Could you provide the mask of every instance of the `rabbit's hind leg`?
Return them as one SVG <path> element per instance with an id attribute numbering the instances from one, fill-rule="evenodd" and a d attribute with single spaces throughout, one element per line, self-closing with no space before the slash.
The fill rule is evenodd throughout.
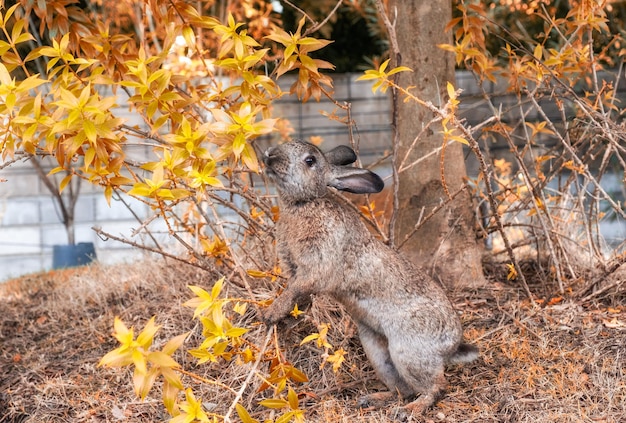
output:
<path id="1" fill-rule="evenodd" d="M 366 354 L 374 369 L 379 379 L 388 387 L 389 391 L 383 392 L 379 392 L 363 396 L 359 399 L 358 404 L 361 408 L 370 407 L 379 408 L 398 397 L 398 393 L 403 398 L 413 397 L 416 392 L 411 389 L 400 376 L 391 358 L 388 348 L 388 342 L 384 335 L 380 334 L 363 324 L 358 325 L 360 339 Z"/>
<path id="2" fill-rule="evenodd" d="M 405 405 L 404 408 L 416 416 L 423 414 L 425 410 L 432 406 L 437 401 L 440 399 L 445 389 L 446 384 L 445 377 L 443 371 L 435 377 L 432 385 L 423 391 L 423 393 L 413 401 Z"/>
<path id="3" fill-rule="evenodd" d="M 419 352 L 406 350 L 406 346 L 396 349 L 391 346 L 391 355 L 400 376 L 406 384 L 410 386 L 416 394 L 420 394 L 415 400 L 405 405 L 405 409 L 409 411 L 414 415 L 420 415 L 437 401 L 446 389 L 446 381 L 444 373 L 444 364 L 443 359 L 438 358 L 436 354 L 419 354 Z M 403 353 L 398 354 L 399 350 Z"/>

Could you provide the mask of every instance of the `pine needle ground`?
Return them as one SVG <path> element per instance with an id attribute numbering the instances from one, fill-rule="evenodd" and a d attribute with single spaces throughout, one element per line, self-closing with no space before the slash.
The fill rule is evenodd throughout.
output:
<path id="1" fill-rule="evenodd" d="M 160 422 L 168 420 L 156 388 L 144 402 L 136 398 L 132 390 L 131 373 L 126 369 L 105 369 L 96 366 L 101 356 L 117 346 L 111 335 L 114 316 L 120 316 L 128 326 L 142 327 L 153 314 L 162 328 L 157 337 L 165 342 L 169 337 L 196 329 L 191 310 L 179 306 L 191 296 L 187 284 L 210 287 L 216 277 L 191 267 L 148 260 L 130 265 L 93 266 L 26 276 L 0 285 L 0 422 Z M 583 307 L 564 298 L 538 307 L 528 303 L 519 287 L 495 280 L 489 288 L 451 294 L 464 323 L 466 340 L 480 346 L 481 358 L 470 365 L 450 367 L 447 372 L 449 386 L 446 394 L 419 422 L 618 422 L 626 420 L 626 307 L 605 303 Z M 301 401 L 310 422 L 394 422 L 394 404 L 382 410 L 360 410 L 355 406 L 358 396 L 381 389 L 360 347 L 353 323 L 334 302 L 319 297 L 303 317 L 286 323 L 278 334 L 288 360 L 307 374 L 311 381 L 300 387 Z M 329 364 L 320 369 L 324 351 L 309 343 L 299 347 L 299 342 L 321 323 L 330 323 L 329 339 L 347 351 L 345 362 L 336 374 Z M 247 367 L 226 363 L 195 366 L 193 357 L 182 353 L 177 358 L 186 368 L 234 387 L 247 375 Z M 230 404 L 233 394 L 188 380 L 205 400 L 205 405 L 222 413 Z M 251 385 L 241 401 L 260 421 L 269 416 L 268 411 L 257 405 L 260 380 Z M 253 329 L 246 335 L 254 342 L 261 344 L 268 332 L 251 311 L 244 323 Z M 258 295 L 272 295 L 267 288 Z"/>

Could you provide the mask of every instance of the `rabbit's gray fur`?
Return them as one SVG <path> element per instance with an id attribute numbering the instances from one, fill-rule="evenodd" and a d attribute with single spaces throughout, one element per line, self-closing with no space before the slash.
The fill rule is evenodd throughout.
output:
<path id="1" fill-rule="evenodd" d="M 286 289 L 262 315 L 267 324 L 275 324 L 287 316 L 296 304 L 309 303 L 311 294 L 328 294 L 343 305 L 356 323 L 363 347 L 378 376 L 393 393 L 398 393 L 405 399 L 421 395 L 405 407 L 410 411 L 420 413 L 432 404 L 445 386 L 444 364 L 470 362 L 479 355 L 474 346 L 462 343 L 462 329 L 460 320 L 443 290 L 435 281 L 395 251 L 375 238 L 367 229 L 356 212 L 335 200 L 327 187 L 358 193 L 379 192 L 384 184 L 377 175 L 367 170 L 343 165 L 353 163 L 357 157 L 350 148 L 343 146 L 324 154 L 314 145 L 301 141 L 293 141 L 267 149 L 263 158 L 268 176 L 276 183 L 279 195 L 280 213 L 276 233 L 279 256 L 290 279 Z M 373 394 L 367 399 L 382 400 L 390 395 Z"/>

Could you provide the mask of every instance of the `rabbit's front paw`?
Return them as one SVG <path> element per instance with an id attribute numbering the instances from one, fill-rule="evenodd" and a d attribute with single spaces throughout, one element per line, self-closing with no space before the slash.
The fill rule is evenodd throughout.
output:
<path id="1" fill-rule="evenodd" d="M 265 310 L 260 311 L 260 317 L 264 324 L 268 326 L 271 326 L 278 323 L 283 320 L 287 316 L 276 307 L 271 306 Z"/>

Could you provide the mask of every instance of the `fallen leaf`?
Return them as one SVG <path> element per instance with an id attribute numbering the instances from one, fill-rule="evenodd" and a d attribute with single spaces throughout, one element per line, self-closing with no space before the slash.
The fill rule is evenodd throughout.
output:
<path id="1" fill-rule="evenodd" d="M 613 317 L 615 318 L 609 319 L 611 320 L 605 319 L 602 320 L 605 327 L 610 328 L 615 328 L 617 329 L 626 328 L 626 323 L 623 322 L 617 319 L 617 317 Z"/>
<path id="2" fill-rule="evenodd" d="M 115 404 L 111 410 L 111 412 L 113 416 L 116 420 L 126 420 L 127 418 L 123 410 L 122 410 L 116 405 Z"/>

